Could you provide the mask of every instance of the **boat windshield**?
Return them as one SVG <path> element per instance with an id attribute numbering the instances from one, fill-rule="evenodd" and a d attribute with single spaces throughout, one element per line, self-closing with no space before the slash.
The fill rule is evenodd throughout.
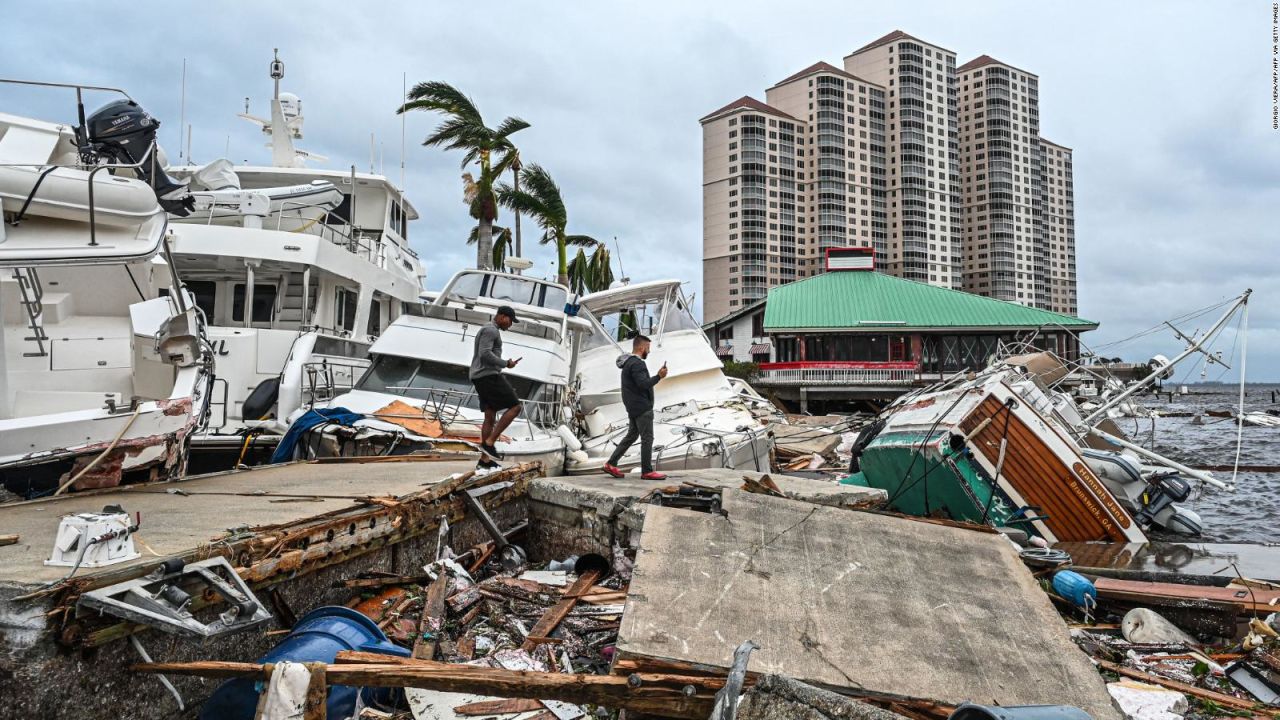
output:
<path id="1" fill-rule="evenodd" d="M 624 305 L 607 305 L 594 316 L 593 331 L 584 342 L 583 350 L 622 342 L 637 334 L 643 334 L 655 339 L 667 333 L 685 330 L 700 330 L 700 326 L 692 316 L 686 300 L 677 288 L 673 288 L 660 298 L 638 298 L 635 303 Z"/>
<path id="2" fill-rule="evenodd" d="M 563 311 L 568 299 L 567 290 L 563 287 L 542 281 L 510 275 L 471 272 L 459 274 L 448 287 L 448 296 L 467 299 L 484 298 L 559 311 Z"/>
<path id="3" fill-rule="evenodd" d="M 444 404 L 479 409 L 478 400 L 468 376 L 469 367 L 434 361 L 413 359 L 392 355 L 376 355 L 371 365 L 357 385 L 358 390 L 397 395 Z M 555 386 L 506 373 L 506 377 L 519 398 L 528 401 L 554 400 Z"/>

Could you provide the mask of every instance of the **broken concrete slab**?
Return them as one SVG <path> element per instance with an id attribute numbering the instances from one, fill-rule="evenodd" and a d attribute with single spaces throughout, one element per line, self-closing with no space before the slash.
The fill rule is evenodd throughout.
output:
<path id="1" fill-rule="evenodd" d="M 781 674 L 832 689 L 861 689 L 957 704 L 966 701 L 1000 705 L 1065 704 L 1080 706 L 1099 720 L 1120 719 L 1093 664 L 1070 641 L 1067 628 L 1007 540 L 991 534 L 735 491 L 724 491 L 726 517 L 660 507 L 649 508 L 617 646 L 619 664 L 727 669 L 737 645 L 748 638 L 762 646 L 751 657 L 752 672 Z"/>
<path id="2" fill-rule="evenodd" d="M 768 473 L 723 469 L 700 469 L 671 472 L 666 480 L 656 481 L 642 480 L 636 472 L 619 479 L 603 475 L 538 478 L 529 483 L 532 542 L 542 555 L 537 560 L 559 559 L 573 554 L 594 553 L 609 557 L 614 545 L 632 546 L 644 523 L 644 514 L 650 506 L 641 500 L 657 489 L 685 483 L 692 483 L 718 488 L 739 488 L 745 476 L 757 479 Z M 840 507 L 856 506 L 884 499 L 887 495 L 879 489 L 842 485 L 830 481 L 773 474 L 769 475 L 787 497 L 811 503 Z"/>

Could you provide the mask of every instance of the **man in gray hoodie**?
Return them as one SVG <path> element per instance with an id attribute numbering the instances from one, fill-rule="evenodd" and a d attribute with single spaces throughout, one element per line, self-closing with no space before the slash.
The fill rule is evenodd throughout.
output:
<path id="1" fill-rule="evenodd" d="M 518 321 L 513 309 L 507 305 L 498 308 L 493 320 L 480 328 L 475 338 L 473 357 L 469 371 L 469 377 L 476 390 L 480 409 L 484 412 L 480 448 L 489 458 L 484 464 L 491 467 L 504 457 L 494 446 L 507 428 L 521 412 L 521 404 L 514 390 L 503 375 L 503 370 L 514 368 L 521 358 L 507 359 L 502 358 L 501 331 L 509 328 Z M 504 411 L 501 417 L 497 417 L 498 411 Z"/>
<path id="2" fill-rule="evenodd" d="M 619 443 L 604 467 L 605 472 L 620 479 L 625 473 L 616 465 L 638 437 L 641 441 L 641 462 L 642 478 L 652 480 L 666 479 L 665 474 L 654 471 L 652 463 L 654 386 L 668 375 L 668 371 L 665 362 L 655 376 L 650 376 L 645 361 L 649 355 L 651 340 L 643 335 L 637 335 L 633 340 L 632 354 L 620 356 L 616 363 L 621 371 L 621 394 L 629 419 L 628 432 Z"/>

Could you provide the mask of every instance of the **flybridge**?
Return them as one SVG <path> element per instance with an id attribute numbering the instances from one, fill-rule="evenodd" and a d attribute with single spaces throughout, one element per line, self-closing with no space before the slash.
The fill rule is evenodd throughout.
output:
<path id="1" fill-rule="evenodd" d="M 846 247 L 844 248 L 827 248 L 826 253 L 826 271 L 870 271 L 875 270 L 874 249 L 869 247 Z"/>

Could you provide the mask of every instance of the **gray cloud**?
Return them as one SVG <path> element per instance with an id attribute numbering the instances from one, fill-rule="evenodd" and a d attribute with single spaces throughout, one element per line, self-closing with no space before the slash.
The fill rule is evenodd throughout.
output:
<path id="1" fill-rule="evenodd" d="M 104 13 L 99 3 L 17 4 L 5 9 L 3 76 L 122 85 L 163 121 L 162 139 L 176 156 L 181 63 L 188 59 L 186 110 L 196 159 L 266 160 L 262 135 L 235 116 L 249 95 L 255 113 L 264 114 L 270 86 L 265 70 L 273 46 L 287 62 L 286 88 L 301 95 L 308 120 L 305 147 L 333 158 L 328 167 L 368 166 L 371 131 L 387 175 L 399 178 L 400 80 L 446 79 L 471 93 L 490 121 L 517 114 L 534 124 L 517 136 L 525 158 L 548 166 L 566 194 L 574 231 L 620 240 L 627 273 L 637 280 L 678 275 L 696 292 L 701 284 L 701 169 L 699 117 L 743 93 L 761 97 L 766 86 L 819 59 L 834 62 L 867 41 L 898 27 L 957 51 L 962 61 L 984 52 L 1040 75 L 1042 133 L 1075 150 L 1081 314 L 1103 324 L 1085 340 L 1102 345 L 1252 287 L 1249 379 L 1280 380 L 1280 312 L 1274 310 L 1280 177 L 1280 133 L 1271 130 L 1270 3 L 1251 2 L 1079 3 L 1046 7 L 995 1 L 956 11 L 951 3 L 834 3 L 783 14 L 776 3 L 511 3 L 495 5 L 298 2 L 185 6 L 142 1 Z M 430 286 L 437 287 L 474 255 L 461 242 L 472 224 L 461 201 L 458 156 L 418 146 L 437 118 L 417 113 L 406 119 L 408 194 L 423 216 L 411 229 L 412 241 L 428 265 Z M 68 100 L 0 89 L 0 111 L 72 120 Z M 1136 359 L 1181 349 L 1166 331 L 1108 352 Z M 527 252 L 545 271 L 554 256 L 526 221 Z"/>

